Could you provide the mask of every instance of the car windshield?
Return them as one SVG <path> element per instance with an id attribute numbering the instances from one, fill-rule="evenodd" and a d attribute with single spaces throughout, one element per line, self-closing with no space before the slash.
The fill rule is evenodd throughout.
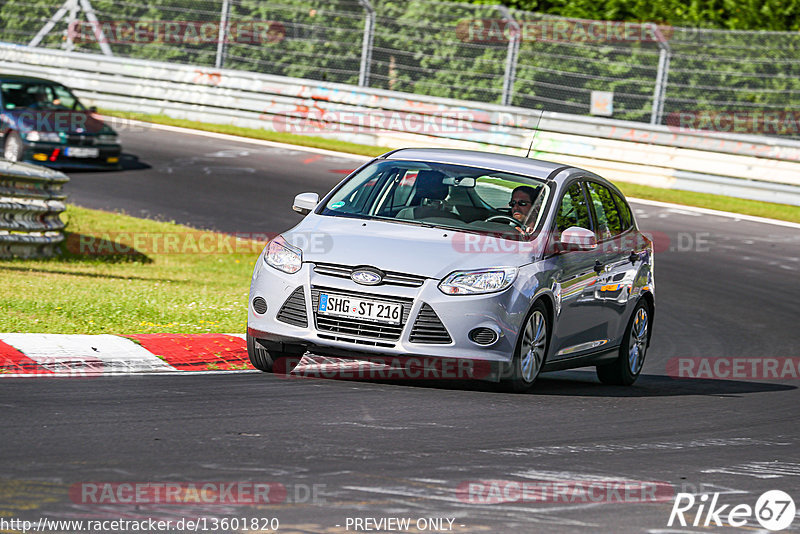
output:
<path id="1" fill-rule="evenodd" d="M 0 86 L 0 93 L 2 97 L 2 105 L 5 110 L 24 109 L 49 110 L 66 110 L 85 111 L 84 107 L 68 89 L 59 85 L 41 82 L 2 82 Z"/>
<path id="2" fill-rule="evenodd" d="M 529 236 L 538 231 L 550 190 L 543 180 L 497 171 L 472 167 L 411 161 L 385 160 L 371 164 L 360 171 L 334 192 L 321 211 L 322 215 L 386 220 L 409 224 L 427 225 L 478 233 L 503 234 L 509 237 Z"/>

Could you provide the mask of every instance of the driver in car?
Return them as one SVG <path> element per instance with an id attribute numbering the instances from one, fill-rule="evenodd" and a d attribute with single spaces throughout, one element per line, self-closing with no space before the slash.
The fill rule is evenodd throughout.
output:
<path id="1" fill-rule="evenodd" d="M 528 223 L 529 216 L 534 203 L 538 196 L 537 189 L 529 186 L 518 186 L 512 191 L 512 195 L 509 204 L 513 218 L 523 224 L 526 231 L 529 231 Z"/>

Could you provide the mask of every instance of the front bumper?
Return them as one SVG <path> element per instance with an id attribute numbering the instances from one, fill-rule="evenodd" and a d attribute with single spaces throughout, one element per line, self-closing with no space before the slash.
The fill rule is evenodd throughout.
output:
<path id="1" fill-rule="evenodd" d="M 510 363 L 517 340 L 518 326 L 522 323 L 530 301 L 512 287 L 502 292 L 482 295 L 444 295 L 437 287 L 439 280 L 426 279 L 420 287 L 407 287 L 390 285 L 362 286 L 348 279 L 315 273 L 313 264 L 304 263 L 300 271 L 291 275 L 280 272 L 264 264 L 260 255 L 252 280 L 248 308 L 248 332 L 254 337 L 287 352 L 297 352 L 300 347 L 311 352 L 347 358 L 362 359 L 372 356 L 427 357 L 476 360 L 503 363 Z M 397 339 L 380 339 L 371 336 L 322 330 L 317 320 L 317 304 L 314 290 L 352 294 L 369 294 L 377 299 L 402 300 L 409 305 Z M 412 330 L 425 304 L 434 311 L 449 335 L 450 343 L 427 343 L 412 340 Z M 288 324 L 278 318 L 284 305 L 299 287 L 302 294 L 307 326 Z M 481 345 L 470 339 L 470 332 L 477 328 L 486 328 L 495 332 L 496 340 L 488 345 Z M 261 315 L 254 310 L 253 300 L 258 296 L 267 302 L 267 311 Z"/>
<path id="2" fill-rule="evenodd" d="M 72 168 L 76 169 L 91 168 L 117 169 L 121 168 L 121 156 L 122 150 L 120 145 L 99 145 L 90 147 L 38 142 L 26 142 L 23 145 L 22 161 L 54 168 Z M 65 154 L 65 150 L 71 148 L 97 148 L 98 158 L 71 157 Z"/>

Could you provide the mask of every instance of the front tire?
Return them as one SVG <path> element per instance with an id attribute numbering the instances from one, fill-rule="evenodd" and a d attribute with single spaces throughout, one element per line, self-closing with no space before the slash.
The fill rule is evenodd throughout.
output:
<path id="1" fill-rule="evenodd" d="M 617 359 L 611 363 L 596 367 L 597 375 L 600 381 L 605 384 L 630 386 L 636 381 L 641 372 L 649 343 L 650 327 L 650 308 L 646 301 L 642 300 L 636 306 L 626 329 Z"/>
<path id="2" fill-rule="evenodd" d="M 544 365 L 549 344 L 550 329 L 548 323 L 548 311 L 542 302 L 538 301 L 531 309 L 524 323 L 511 364 L 511 376 L 505 380 L 505 385 L 513 392 L 519 393 L 528 391 L 532 388 Z"/>
<path id="3" fill-rule="evenodd" d="M 18 133 L 14 131 L 10 131 L 5 135 L 4 149 L 3 153 L 6 160 L 14 162 L 18 162 L 22 159 L 23 149 L 23 145 L 20 137 Z"/>
<path id="4" fill-rule="evenodd" d="M 246 336 L 248 357 L 251 363 L 256 369 L 265 372 L 280 374 L 290 374 L 298 364 L 303 355 L 294 354 L 288 355 L 269 351 L 265 348 L 253 337 L 248 333 Z"/>

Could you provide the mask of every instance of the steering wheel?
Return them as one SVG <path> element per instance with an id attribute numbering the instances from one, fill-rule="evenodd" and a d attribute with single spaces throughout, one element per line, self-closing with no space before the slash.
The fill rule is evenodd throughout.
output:
<path id="1" fill-rule="evenodd" d="M 486 219 L 486 222 L 491 222 L 495 220 L 500 220 L 506 222 L 512 223 L 521 230 L 525 230 L 525 226 L 520 222 L 514 218 L 509 216 L 501 215 L 496 215 L 490 217 Z"/>

